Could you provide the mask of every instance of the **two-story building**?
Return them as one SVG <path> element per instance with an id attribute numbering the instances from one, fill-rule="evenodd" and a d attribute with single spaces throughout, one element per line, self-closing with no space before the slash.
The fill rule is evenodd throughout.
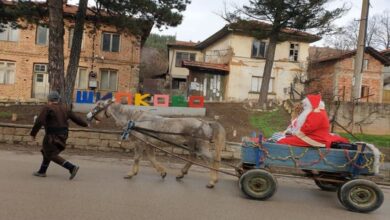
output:
<path id="1" fill-rule="evenodd" d="M 169 56 L 169 73 L 172 79 L 172 89 L 177 92 L 184 92 L 189 95 L 204 95 L 206 100 L 213 101 L 232 101 L 257 100 L 259 96 L 265 62 L 266 51 L 268 46 L 269 39 L 258 39 L 243 32 L 233 25 L 227 25 L 205 40 L 199 43 L 187 42 L 179 42 L 168 44 Z M 306 74 L 307 63 L 309 44 L 320 39 L 319 37 L 308 33 L 289 29 L 284 29 L 282 32 L 285 41 L 278 43 L 276 49 L 274 62 L 269 89 L 269 98 L 279 102 L 290 98 L 291 90 L 294 86 L 296 90 L 303 91 L 303 86 L 298 83 Z M 258 28 L 268 30 L 271 25 L 266 23 L 257 22 Z"/>
<path id="2" fill-rule="evenodd" d="M 115 91 L 130 92 L 136 92 L 138 85 L 140 54 L 140 37 L 129 34 L 121 34 L 115 27 L 102 24 L 94 35 L 93 28 L 93 24 L 87 20 L 85 26 L 75 90 L 89 90 L 89 73 L 94 72 L 97 76 L 97 90 L 103 93 Z M 30 99 L 44 99 L 49 91 L 48 74 L 48 52 L 49 30 L 47 27 L 33 24 L 28 24 L 26 29 L 14 29 L 7 27 L 4 32 L 0 32 L 0 98 L 7 99 L 29 100 Z M 74 26 L 73 18 L 77 11 L 77 6 L 64 5 L 65 30 L 64 39 L 64 45 L 65 67 L 66 68 L 69 58 Z M 92 12 L 88 10 L 86 15 L 92 15 Z"/>
<path id="3" fill-rule="evenodd" d="M 356 50 L 353 51 L 341 52 L 337 54 L 326 57 L 320 57 L 311 61 L 308 70 L 308 76 L 310 83 L 307 87 L 307 92 L 320 92 L 326 100 L 334 100 L 351 101 L 352 84 L 354 72 L 354 63 Z M 389 60 L 374 48 L 368 47 L 365 50 L 364 56 L 361 91 L 361 102 L 369 102 L 382 103 L 384 79 L 386 68 L 389 64 Z"/>

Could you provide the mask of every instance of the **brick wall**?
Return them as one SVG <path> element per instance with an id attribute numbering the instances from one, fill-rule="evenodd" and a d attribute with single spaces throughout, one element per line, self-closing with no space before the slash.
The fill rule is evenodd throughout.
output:
<path id="1" fill-rule="evenodd" d="M 136 143 L 130 139 L 121 143 L 119 141 L 120 131 L 91 130 L 79 128 L 70 128 L 69 137 L 67 143 L 67 148 L 109 152 L 127 152 L 133 150 Z M 42 129 L 37 136 L 36 141 L 33 141 L 29 135 L 32 125 L 21 125 L 4 123 L 0 123 L 0 143 L 17 144 L 21 144 L 31 146 L 40 146 L 43 139 L 44 132 Z M 239 143 L 228 142 L 224 148 L 222 154 L 222 158 L 227 159 L 240 159 L 240 152 Z M 164 149 L 175 153 L 179 155 L 188 155 L 187 151 L 180 148 L 169 146 L 165 146 L 161 145 Z M 157 150 L 157 155 L 164 155 L 166 154 Z"/>
<path id="2" fill-rule="evenodd" d="M 97 33 L 96 39 L 94 44 L 90 33 L 92 26 L 87 24 L 85 30 L 83 41 L 83 46 L 81 54 L 79 66 L 87 68 L 87 72 L 92 71 L 92 65 L 93 47 L 95 50 L 95 56 L 93 70 L 98 73 L 98 81 L 100 78 L 100 74 L 99 70 L 104 68 L 117 70 L 118 74 L 118 91 L 133 92 L 137 91 L 139 79 L 140 47 L 140 40 L 137 36 L 121 34 L 120 41 L 120 52 L 105 52 L 101 50 L 102 32 L 117 32 L 114 27 L 103 25 Z M 17 42 L 5 41 L 0 41 L 0 61 L 8 61 L 15 62 L 16 68 L 15 83 L 11 85 L 0 84 L 0 98 L 6 98 L 26 100 L 32 98 L 33 82 L 33 65 L 39 63 L 48 64 L 48 47 L 43 45 L 36 45 L 36 25 L 29 25 L 27 29 L 23 29 L 19 30 L 19 39 Z M 69 46 L 69 29 L 75 25 L 68 21 L 65 24 L 64 46 L 65 68 L 69 60 L 70 49 Z"/>
<path id="3" fill-rule="evenodd" d="M 338 96 L 342 101 L 350 101 L 351 97 L 351 90 L 353 75 L 353 61 L 354 57 L 347 57 L 347 58 L 319 63 L 310 64 L 308 72 L 309 79 L 315 79 L 306 89 L 307 92 L 321 92 L 326 100 L 336 100 Z M 362 86 L 368 86 L 370 97 L 368 98 L 368 102 L 378 103 L 382 103 L 383 87 L 383 64 L 366 52 L 363 58 L 368 60 L 368 69 L 363 72 Z M 360 102 L 367 102 L 367 99 L 361 99 Z"/>

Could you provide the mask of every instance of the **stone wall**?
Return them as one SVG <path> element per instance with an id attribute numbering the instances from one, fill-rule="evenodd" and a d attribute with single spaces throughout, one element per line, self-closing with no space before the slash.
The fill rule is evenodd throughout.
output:
<path id="1" fill-rule="evenodd" d="M 70 128 L 69 137 L 67 143 L 67 147 L 77 149 L 110 152 L 131 152 L 134 148 L 135 142 L 130 140 L 121 142 L 119 141 L 120 131 L 95 130 L 78 128 Z M 35 141 L 29 136 L 32 125 L 20 125 L 5 123 L 0 123 L 0 143 L 17 144 L 32 146 L 40 146 L 43 139 L 44 132 L 42 129 L 38 134 Z M 222 154 L 223 159 L 240 159 L 240 144 L 238 143 L 228 142 L 224 148 Z M 188 155 L 187 151 L 180 148 L 168 146 L 170 147 L 162 147 L 168 151 L 173 152 L 179 155 Z M 165 155 L 166 153 L 157 150 L 157 155 Z"/>

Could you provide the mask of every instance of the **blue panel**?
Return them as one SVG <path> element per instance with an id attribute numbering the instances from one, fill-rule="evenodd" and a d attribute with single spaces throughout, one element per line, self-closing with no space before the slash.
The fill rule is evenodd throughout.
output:
<path id="1" fill-rule="evenodd" d="M 76 94 L 76 103 L 94 103 L 94 92 L 92 91 L 77 91 Z"/>
<path id="2" fill-rule="evenodd" d="M 359 153 L 355 151 L 339 149 L 333 149 L 309 147 L 297 147 L 272 143 L 267 142 L 263 143 L 263 148 L 254 147 L 252 143 L 246 141 L 242 147 L 241 154 L 242 160 L 244 163 L 259 164 L 262 166 L 287 167 L 302 169 L 315 170 L 331 172 L 345 172 L 355 174 L 359 174 L 372 175 L 373 173 L 372 166 L 373 168 L 373 155 L 370 151 L 366 151 L 363 153 Z M 367 167 L 363 167 L 360 165 L 367 165 Z M 261 150 L 261 153 L 256 152 Z"/>

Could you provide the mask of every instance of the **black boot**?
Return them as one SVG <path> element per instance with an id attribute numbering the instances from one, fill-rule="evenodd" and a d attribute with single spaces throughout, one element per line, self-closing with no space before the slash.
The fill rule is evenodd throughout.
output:
<path id="1" fill-rule="evenodd" d="M 46 172 L 49 166 L 50 162 L 50 160 L 44 157 L 41 165 L 39 170 L 38 171 L 33 173 L 34 176 L 42 177 L 46 177 Z"/>
<path id="2" fill-rule="evenodd" d="M 69 179 L 72 180 L 76 175 L 79 169 L 79 166 L 74 165 L 68 161 L 65 161 L 62 166 L 67 169 L 69 170 L 70 174 L 71 174 Z"/>

